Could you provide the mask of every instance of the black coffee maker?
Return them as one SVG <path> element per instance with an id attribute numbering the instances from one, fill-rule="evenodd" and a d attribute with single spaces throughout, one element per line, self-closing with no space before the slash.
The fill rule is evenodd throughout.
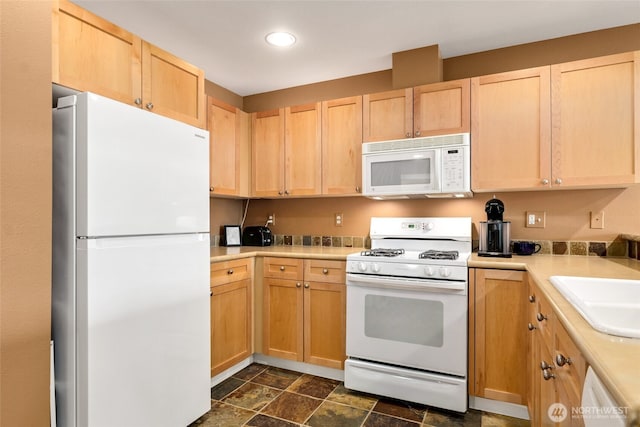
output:
<path id="1" fill-rule="evenodd" d="M 495 198 L 488 201 L 485 206 L 485 211 L 487 214 L 487 221 L 480 221 L 479 249 L 478 254 L 480 256 L 502 257 L 509 258 L 512 256 L 510 245 L 510 221 L 503 221 L 504 206 L 503 202 Z"/>

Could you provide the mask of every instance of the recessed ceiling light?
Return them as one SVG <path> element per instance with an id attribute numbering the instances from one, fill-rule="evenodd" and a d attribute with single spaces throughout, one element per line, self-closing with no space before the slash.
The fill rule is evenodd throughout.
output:
<path id="1" fill-rule="evenodd" d="M 286 32 L 273 32 L 266 35 L 265 39 L 267 43 L 274 46 L 283 47 L 287 47 L 292 45 L 296 42 L 296 38 L 293 34 Z"/>

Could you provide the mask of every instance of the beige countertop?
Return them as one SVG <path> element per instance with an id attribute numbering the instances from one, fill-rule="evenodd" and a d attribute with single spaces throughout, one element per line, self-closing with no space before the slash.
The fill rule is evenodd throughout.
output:
<path id="1" fill-rule="evenodd" d="M 640 340 L 613 336 L 599 332 L 592 328 L 573 307 L 553 286 L 549 281 L 549 277 L 557 275 L 612 278 L 640 280 L 640 261 L 623 258 L 606 258 L 587 256 L 553 256 L 549 255 L 515 256 L 511 258 L 497 258 L 479 257 L 474 252 L 469 261 L 469 267 L 524 270 L 528 271 L 530 279 L 534 281 L 549 300 L 561 321 L 589 363 L 609 390 L 619 405 L 628 408 L 628 422 L 632 425 L 640 425 Z M 361 248 L 340 248 L 296 246 L 274 246 L 270 247 L 211 247 L 211 262 L 256 256 L 267 256 L 345 260 L 347 255 L 362 250 Z"/>

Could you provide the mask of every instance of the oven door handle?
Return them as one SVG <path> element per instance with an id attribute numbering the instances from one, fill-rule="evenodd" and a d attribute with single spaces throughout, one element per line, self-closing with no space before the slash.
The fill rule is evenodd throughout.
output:
<path id="1" fill-rule="evenodd" d="M 403 278 L 388 277 L 384 277 L 368 275 L 359 275 L 347 273 L 346 278 L 347 286 L 355 286 L 371 288 L 380 288 L 438 292 L 448 291 L 446 292 L 464 293 L 466 290 L 466 281 L 457 281 L 435 280 Z"/>

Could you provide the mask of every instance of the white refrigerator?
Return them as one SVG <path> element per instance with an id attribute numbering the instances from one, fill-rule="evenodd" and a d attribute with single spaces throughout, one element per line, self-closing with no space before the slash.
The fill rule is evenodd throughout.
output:
<path id="1" fill-rule="evenodd" d="M 53 111 L 53 216 L 52 333 L 54 344 L 56 413 L 58 427 L 125 427 L 132 426 L 177 427 L 186 426 L 210 409 L 209 198 L 209 139 L 207 131 L 90 93 L 83 93 L 59 99 Z"/>

